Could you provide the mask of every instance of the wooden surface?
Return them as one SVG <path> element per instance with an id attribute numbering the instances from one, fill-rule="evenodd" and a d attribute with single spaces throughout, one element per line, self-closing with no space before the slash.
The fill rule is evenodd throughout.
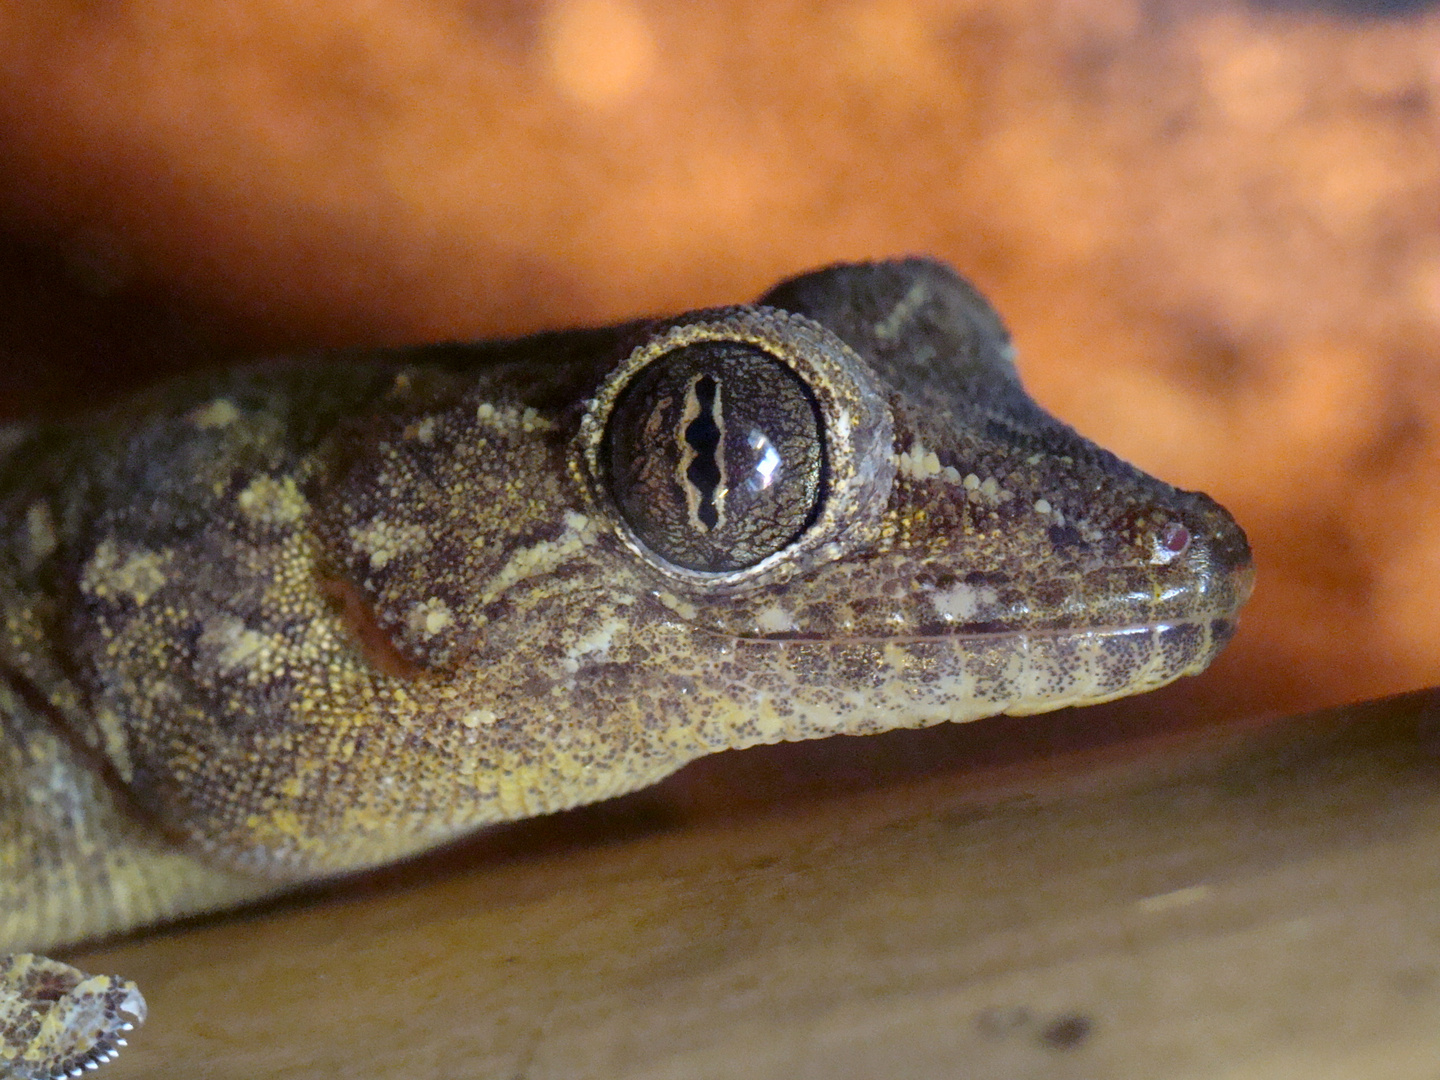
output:
<path id="1" fill-rule="evenodd" d="M 1010 765 L 973 772 L 965 785 L 940 776 L 699 827 L 680 827 L 510 860 L 472 856 L 474 865 L 387 884 L 366 896 L 333 896 L 81 956 L 77 963 L 138 978 L 149 997 L 152 1019 L 108 1077 L 260 1077 L 653 1078 L 1179 1078 L 1434 1078 L 1440 1039 L 1440 692 L 1259 727 L 1192 733 L 1114 752 L 1058 754 L 1047 769 Z"/>

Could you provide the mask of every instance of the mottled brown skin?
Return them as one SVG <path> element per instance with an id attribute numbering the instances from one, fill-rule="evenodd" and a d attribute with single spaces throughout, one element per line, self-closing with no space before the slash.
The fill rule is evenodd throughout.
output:
<path id="1" fill-rule="evenodd" d="M 709 751 L 763 742 L 1028 712 L 1137 692 L 1203 668 L 1228 637 L 1252 579 L 1245 536 L 1206 496 L 1178 491 L 1122 463 L 1039 410 L 1019 387 L 1000 320 L 949 268 L 918 260 L 825 270 L 783 284 L 754 306 L 513 341 L 301 359 L 169 385 L 78 424 L 0 434 L 0 948 L 41 947 L 245 900 L 295 883 L 400 858 L 491 822 L 533 815 L 639 788 Z M 619 516 L 597 455 L 610 407 L 630 376 L 681 343 L 734 338 L 763 349 L 803 377 L 826 427 L 826 498 L 801 536 L 753 566 L 709 575 L 666 563 Z"/>

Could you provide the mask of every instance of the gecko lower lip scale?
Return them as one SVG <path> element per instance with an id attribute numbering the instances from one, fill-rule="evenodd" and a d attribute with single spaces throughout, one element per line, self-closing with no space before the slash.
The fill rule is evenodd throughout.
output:
<path id="1" fill-rule="evenodd" d="M 0 965 L 39 971 L 22 953 L 243 902 L 304 882 L 401 858 L 485 825 L 593 801 L 649 784 L 703 753 L 766 742 L 1037 712 L 1132 694 L 1202 670 L 1228 639 L 1253 579 L 1246 537 L 1220 505 L 1142 474 L 1047 415 L 1021 389 L 1004 326 L 982 297 L 945 265 L 919 259 L 828 268 L 781 283 L 756 304 L 503 342 L 418 347 L 277 361 L 163 385 L 75 423 L 0 430 L 0 862 Z M 0 974 L 0 1072 L 29 1079 L 71 1072 L 78 1046 L 111 1056 L 122 1014 L 97 1000 L 134 987 L 106 977 L 89 990 L 73 975 L 80 1003 L 37 1045 L 37 982 Z"/>

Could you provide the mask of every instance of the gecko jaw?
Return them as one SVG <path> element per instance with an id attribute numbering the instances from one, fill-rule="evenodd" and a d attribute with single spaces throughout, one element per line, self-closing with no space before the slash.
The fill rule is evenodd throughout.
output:
<path id="1" fill-rule="evenodd" d="M 718 648 L 714 678 L 722 683 L 726 666 L 748 670 L 752 689 L 743 706 L 721 710 L 724 744 L 737 746 L 966 721 L 998 715 L 1031 715 L 1071 706 L 1095 704 L 1150 690 L 1203 670 L 1235 632 L 1234 618 L 1207 618 L 1078 630 L 1015 631 L 965 635 L 829 640 L 732 638 Z"/>

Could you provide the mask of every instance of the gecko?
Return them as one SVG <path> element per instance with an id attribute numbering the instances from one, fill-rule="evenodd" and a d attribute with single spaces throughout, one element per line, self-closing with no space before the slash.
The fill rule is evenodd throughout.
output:
<path id="1" fill-rule="evenodd" d="M 74 421 L 0 428 L 0 1070 L 25 1080 L 76 1074 L 114 1056 L 123 1027 L 144 1017 L 138 989 L 118 976 L 90 977 L 30 952 L 244 903 L 294 886 L 402 859 L 492 823 L 538 815 L 641 788 L 703 754 L 766 743 L 1040 712 L 1142 692 L 1204 669 L 1231 636 L 1254 577 L 1245 533 L 1217 502 L 1149 477 L 1050 416 L 1021 387 L 1007 330 L 983 296 L 946 264 L 920 258 L 830 267 L 781 282 L 756 303 L 512 340 L 305 355 L 171 381 Z"/>

